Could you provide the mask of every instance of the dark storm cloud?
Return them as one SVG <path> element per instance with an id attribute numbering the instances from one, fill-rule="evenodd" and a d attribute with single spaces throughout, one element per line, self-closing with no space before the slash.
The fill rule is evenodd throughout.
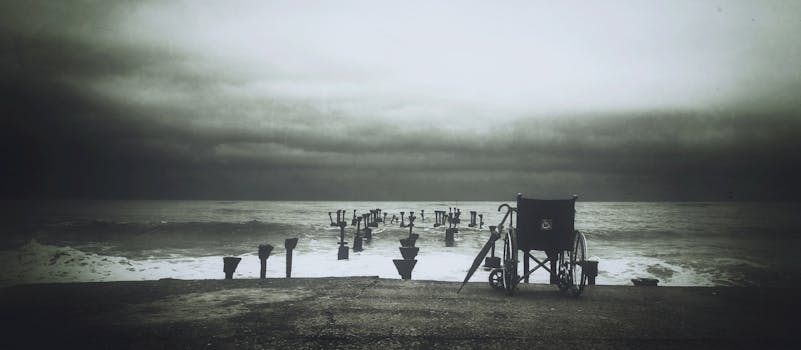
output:
<path id="1" fill-rule="evenodd" d="M 270 64 L 256 70 L 223 64 L 208 56 L 197 55 L 180 45 L 159 44 L 122 33 L 113 20 L 136 10 L 136 6 L 121 4 L 87 6 L 95 12 L 85 13 L 82 8 L 39 3 L 46 8 L 3 11 L 1 86 L 3 196 L 164 198 L 331 199 L 505 199 L 514 192 L 556 197 L 578 192 L 586 199 L 627 200 L 717 200 L 732 197 L 750 199 L 791 199 L 801 195 L 799 160 L 801 121 L 799 91 L 791 85 L 760 86 L 745 99 L 721 105 L 710 102 L 708 108 L 678 109 L 632 109 L 628 112 L 564 113 L 552 116 L 500 115 L 497 120 L 470 113 L 470 108 L 456 107 L 441 120 L 417 116 L 403 108 L 430 103 L 426 98 L 402 103 L 377 101 L 375 106 L 348 109 L 352 96 L 323 99 L 301 96 L 315 89 L 294 84 L 307 78 Z M 402 112 L 371 113 L 390 105 L 396 111 Z M 273 81 L 291 81 L 274 86 Z"/>

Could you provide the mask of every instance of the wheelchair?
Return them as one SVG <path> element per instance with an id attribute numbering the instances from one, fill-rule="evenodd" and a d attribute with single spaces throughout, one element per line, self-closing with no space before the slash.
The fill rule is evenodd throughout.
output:
<path id="1" fill-rule="evenodd" d="M 591 271 L 593 267 L 597 270 L 597 262 L 586 260 L 586 237 L 574 227 L 576 195 L 572 199 L 560 200 L 547 200 L 524 198 L 518 193 L 516 208 L 504 203 L 499 206 L 498 211 L 507 210 L 502 220 L 497 226 L 490 226 L 491 236 L 474 261 L 459 291 L 461 290 L 490 250 L 494 252 L 497 239 L 503 239 L 501 266 L 490 270 L 489 283 L 492 288 L 505 291 L 509 296 L 513 296 L 520 282 L 528 283 L 530 276 L 540 268 L 550 273 L 550 284 L 555 284 L 561 292 L 574 297 L 581 295 L 587 285 L 589 278 L 593 283 L 598 271 Z M 518 269 L 522 253 L 523 271 L 521 276 Z M 545 253 L 545 257 L 535 256 L 537 251 Z M 508 219 L 509 227 L 504 226 Z"/>

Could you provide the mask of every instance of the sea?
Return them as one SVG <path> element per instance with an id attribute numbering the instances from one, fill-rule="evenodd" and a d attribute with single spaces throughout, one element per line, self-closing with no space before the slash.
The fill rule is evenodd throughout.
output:
<path id="1" fill-rule="evenodd" d="M 399 240 L 408 236 L 410 230 L 395 223 L 380 223 L 360 252 L 350 250 L 347 260 L 338 260 L 340 229 L 330 225 L 338 209 L 346 213 L 345 239 L 352 248 L 356 228 L 350 224 L 354 212 L 359 215 L 379 208 L 390 217 L 413 211 L 417 217 L 413 233 L 420 235 L 415 245 L 420 248 L 412 278 L 416 280 L 462 281 L 478 252 L 491 235 L 488 226 L 499 224 L 505 212 L 497 210 L 502 202 L 444 201 L 412 202 L 328 201 L 195 201 L 149 200 L 66 200 L 40 201 L 9 200 L 0 202 L 4 218 L 0 230 L 0 287 L 20 284 L 175 279 L 224 279 L 223 257 L 241 257 L 234 279 L 259 279 L 258 245 L 269 244 L 275 247 L 267 261 L 267 278 L 285 278 L 286 269 L 285 239 L 299 238 L 292 255 L 292 277 L 367 276 L 401 279 L 392 260 L 401 258 Z M 771 287 L 798 286 L 801 274 L 801 203 L 787 202 L 581 202 L 576 203 L 576 228 L 586 235 L 588 258 L 599 261 L 598 285 L 631 285 L 631 278 L 646 277 L 659 279 L 661 286 L 748 286 Z M 454 211 L 461 210 L 461 222 L 452 247 L 445 242 L 445 226 L 435 227 L 435 210 Z M 470 210 L 484 216 L 482 227 L 468 227 Z M 469 281 L 486 283 L 489 271 L 481 267 Z M 547 272 L 537 271 L 530 282 L 548 282 Z"/>

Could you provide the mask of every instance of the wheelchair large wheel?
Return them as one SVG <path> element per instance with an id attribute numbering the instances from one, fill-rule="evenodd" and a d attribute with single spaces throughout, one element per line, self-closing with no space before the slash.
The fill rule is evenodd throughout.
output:
<path id="1" fill-rule="evenodd" d="M 586 285 L 587 277 L 583 269 L 584 263 L 586 256 L 586 244 L 584 235 L 577 231 L 574 241 L 574 247 L 570 250 L 561 252 L 559 258 L 559 287 L 560 291 L 565 292 L 571 296 L 578 297 L 583 291 Z"/>
<path id="2" fill-rule="evenodd" d="M 576 230 L 576 236 L 574 244 L 574 248 L 572 254 L 572 259 L 574 267 L 572 271 L 572 278 L 574 287 L 571 291 L 573 296 L 578 297 L 583 291 L 587 283 L 587 276 L 584 270 L 584 265 L 586 258 L 586 243 L 584 235 L 580 232 Z"/>
<path id="3" fill-rule="evenodd" d="M 515 290 L 518 282 L 517 269 L 517 240 L 515 230 L 511 227 L 507 232 L 507 233 L 504 239 L 504 245 L 502 266 L 503 276 L 503 286 L 509 296 L 513 296 Z"/>

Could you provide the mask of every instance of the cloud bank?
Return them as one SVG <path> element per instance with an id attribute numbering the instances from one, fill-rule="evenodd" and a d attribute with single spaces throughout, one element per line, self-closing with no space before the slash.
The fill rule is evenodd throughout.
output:
<path id="1" fill-rule="evenodd" d="M 573 4 L 523 3 L 501 6 L 478 3 L 412 4 L 381 6 L 353 1 L 334 4 L 285 2 L 221 4 L 211 3 L 95 3 L 7 2 L 2 5 L 0 78 L 2 123 L 3 197 L 313 199 L 446 200 L 508 200 L 515 192 L 544 197 L 563 197 L 575 192 L 589 200 L 672 200 L 795 199 L 801 192 L 798 182 L 801 121 L 801 39 L 801 18 L 796 3 L 732 3 L 726 6 L 698 3 L 623 3 L 601 9 Z"/>

